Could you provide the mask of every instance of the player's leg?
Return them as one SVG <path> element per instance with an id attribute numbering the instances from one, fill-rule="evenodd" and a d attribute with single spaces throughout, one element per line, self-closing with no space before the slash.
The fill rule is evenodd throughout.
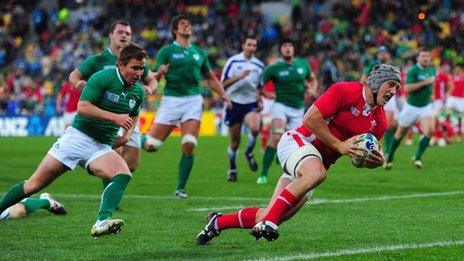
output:
<path id="1" fill-rule="evenodd" d="M 160 123 L 155 120 L 148 133 L 144 135 L 141 136 L 141 147 L 148 152 L 154 152 L 158 150 L 172 131 L 175 127 L 175 125 L 169 124 Z"/>
<path id="2" fill-rule="evenodd" d="M 394 111 L 385 111 L 386 113 L 388 125 L 388 128 L 384 135 L 384 153 L 387 154 L 388 152 L 388 150 L 391 146 L 397 125 L 398 124 L 395 118 L 394 117 Z"/>
<path id="3" fill-rule="evenodd" d="M 245 151 L 245 156 L 250 169 L 253 171 L 257 171 L 258 167 L 258 165 L 253 154 L 253 150 L 255 146 L 257 137 L 259 135 L 261 122 L 261 117 L 259 113 L 254 111 L 251 111 L 245 115 L 244 122 L 248 125 L 249 129 L 247 147 Z"/>
<path id="4" fill-rule="evenodd" d="M 28 180 L 19 183 L 10 188 L 8 192 L 0 199 L 0 212 L 2 212 L 7 208 L 17 203 L 28 196 L 33 194 L 39 191 L 47 186 L 51 183 L 62 174 L 70 169 L 69 168 L 52 156 L 48 152 L 33 174 Z"/>
<path id="5" fill-rule="evenodd" d="M 282 135 L 285 131 L 286 125 L 286 120 L 279 118 L 275 118 L 272 122 L 272 128 L 271 126 L 272 131 L 271 135 L 268 141 L 268 144 L 265 150 L 263 157 L 263 162 L 261 172 L 259 177 L 256 184 L 267 184 L 268 176 L 268 172 L 274 160 L 277 150 L 277 145 Z"/>
<path id="6" fill-rule="evenodd" d="M 12 206 L 7 208 L 7 209 L 2 212 L 0 212 L 0 221 L 10 219 L 16 219 L 25 217 L 28 214 L 24 205 L 20 203 L 17 203 Z"/>
<path id="7" fill-rule="evenodd" d="M 230 144 L 227 151 L 229 162 L 228 176 L 227 179 L 229 181 L 234 182 L 238 179 L 237 178 L 236 157 L 237 151 L 239 147 L 241 139 L 241 129 L 242 125 L 241 121 L 229 126 Z"/>
<path id="8" fill-rule="evenodd" d="M 106 151 L 96 152 L 86 163 L 86 167 L 95 175 L 103 179 L 108 179 L 112 181 L 110 183 L 105 189 L 102 194 L 101 200 L 96 222 L 92 228 L 91 233 L 94 237 L 98 237 L 106 235 L 117 234 L 124 228 L 124 221 L 120 219 L 112 219 L 112 216 L 116 208 L 120 203 L 123 197 L 124 192 L 131 178 L 131 173 L 123 158 L 118 154 L 110 149 Z"/>
<path id="9" fill-rule="evenodd" d="M 307 194 L 325 180 L 326 176 L 326 170 L 322 162 L 321 155 L 310 143 L 292 151 L 287 160 L 281 156 L 285 152 L 286 148 L 280 149 L 279 159 L 284 160 L 283 168 L 285 172 L 296 178 L 283 189 L 271 202 L 263 213 L 262 221 L 256 224 L 252 231 L 252 235 L 258 239 L 264 237 L 269 240 L 273 240 L 277 239 L 279 235 L 276 228 L 285 220 L 289 218 L 299 210 L 307 199 Z"/>
<path id="10" fill-rule="evenodd" d="M 431 136 L 434 131 L 434 117 L 432 116 L 427 116 L 419 120 L 421 125 L 423 129 L 423 135 L 420 141 L 414 157 L 413 160 L 414 165 L 419 169 L 423 168 L 422 160 L 422 156 L 426 149 L 429 145 L 430 139 Z"/>
<path id="11" fill-rule="evenodd" d="M 398 122 L 398 126 L 396 130 L 392 141 L 387 153 L 387 159 L 385 165 L 385 169 L 390 170 L 393 165 L 394 155 L 396 150 L 400 144 L 403 138 L 411 127 L 419 117 L 419 113 L 416 107 L 410 105 L 406 103 L 401 111 Z"/>
<path id="12" fill-rule="evenodd" d="M 177 198 L 184 198 L 188 197 L 187 193 L 185 192 L 185 188 L 193 166 L 194 160 L 194 150 L 197 144 L 197 139 L 199 132 L 200 125 L 200 121 L 191 119 L 181 123 L 181 132 L 182 136 L 181 140 L 182 146 L 182 153 L 178 169 L 179 172 L 177 186 L 174 195 Z"/>

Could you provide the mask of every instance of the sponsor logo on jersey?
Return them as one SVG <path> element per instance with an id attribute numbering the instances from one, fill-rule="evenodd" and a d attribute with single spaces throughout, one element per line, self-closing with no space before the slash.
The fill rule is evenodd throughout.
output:
<path id="1" fill-rule="evenodd" d="M 352 114 L 356 117 L 358 117 L 360 113 L 360 112 L 354 105 L 352 106 L 351 106 L 350 110 Z"/>
<path id="2" fill-rule="evenodd" d="M 288 70 L 284 70 L 286 71 L 280 71 L 278 74 L 278 76 L 282 77 L 287 76 L 290 74 Z"/>
<path id="3" fill-rule="evenodd" d="M 133 109 L 135 107 L 136 101 L 134 99 L 130 99 L 129 101 L 129 105 L 130 109 Z"/>
<path id="4" fill-rule="evenodd" d="M 108 91 L 106 91 L 103 96 L 104 99 L 117 103 L 119 102 L 119 98 L 121 98 L 116 94 L 112 93 Z"/>
<path id="5" fill-rule="evenodd" d="M 182 53 L 174 53 L 176 54 L 172 54 L 172 58 L 175 59 L 183 59 L 184 58 L 184 54 Z"/>

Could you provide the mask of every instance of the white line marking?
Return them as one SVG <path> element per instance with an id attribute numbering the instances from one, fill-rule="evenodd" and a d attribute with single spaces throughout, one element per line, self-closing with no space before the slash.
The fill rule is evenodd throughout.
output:
<path id="1" fill-rule="evenodd" d="M 305 204 L 313 205 L 326 204 L 349 203 L 363 202 L 372 201 L 382 201 L 402 199 L 433 197 L 450 196 L 464 194 L 464 191 L 450 191 L 448 192 L 443 192 L 414 194 L 393 196 L 369 197 L 360 198 L 342 199 L 315 199 L 308 202 Z M 188 209 L 188 211 L 201 212 L 212 210 L 216 210 L 218 211 L 223 210 L 236 209 L 240 209 L 244 207 L 242 204 L 237 206 L 226 206 L 214 207 L 192 208 Z"/>
<path id="2" fill-rule="evenodd" d="M 346 249 L 330 252 L 310 253 L 306 254 L 302 254 L 290 256 L 276 257 L 269 257 L 253 260 L 277 260 L 282 261 L 293 260 L 297 259 L 302 260 L 314 259 L 326 257 L 333 257 L 348 256 L 383 252 L 403 250 L 410 249 L 417 249 L 439 247 L 443 247 L 459 245 L 464 245 L 464 240 L 459 240 L 455 241 L 449 240 L 440 241 L 425 243 L 415 243 L 405 244 L 386 246 L 381 246 L 369 248 Z"/>
<path id="3" fill-rule="evenodd" d="M 189 196 L 189 198 L 184 200 L 194 199 L 192 200 L 216 200 L 239 201 L 265 201 L 269 198 L 264 198 L 242 197 L 217 197 L 195 196 Z M 124 196 L 125 199 L 133 199 L 154 200 L 179 200 L 172 196 L 152 195 L 139 195 L 129 194 Z M 67 194 L 53 193 L 53 195 L 57 197 L 68 198 L 79 198 L 100 199 L 101 195 L 99 194 Z"/>

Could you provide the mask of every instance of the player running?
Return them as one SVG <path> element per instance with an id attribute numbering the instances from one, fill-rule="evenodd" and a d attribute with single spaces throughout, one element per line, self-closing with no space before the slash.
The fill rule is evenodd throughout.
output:
<path id="1" fill-rule="evenodd" d="M 125 46 L 121 51 L 117 63 L 117 67 L 103 70 L 95 74 L 88 80 L 78 103 L 78 112 L 72 124 L 53 145 L 30 178 L 15 185 L 0 199 L 0 213 L 25 198 L 38 192 L 49 185 L 63 174 L 79 165 L 91 173 L 103 179 L 111 179 L 110 183 L 102 193 L 97 219 L 91 230 L 91 234 L 95 237 L 119 233 L 124 228 L 124 221 L 120 219 L 112 219 L 113 213 L 121 201 L 126 187 L 131 179 L 131 173 L 125 161 L 111 147 L 126 141 L 129 137 L 137 119 L 143 101 L 146 93 L 140 83 L 140 78 L 143 72 L 147 55 L 145 51 L 137 45 L 132 43 Z M 124 128 L 126 132 L 123 137 L 117 137 L 117 133 L 120 127 Z"/>
<path id="2" fill-rule="evenodd" d="M 154 152 L 158 150 L 175 127 L 180 124 L 181 133 L 182 153 L 178 167 L 179 172 L 177 186 L 174 194 L 174 198 L 184 198 L 189 197 L 185 190 L 187 181 L 192 169 L 194 160 L 194 152 L 197 142 L 202 114 L 203 99 L 201 95 L 200 81 L 205 77 L 209 86 L 231 107 L 230 99 L 214 74 L 209 63 L 206 51 L 191 43 L 192 27 L 190 19 L 184 15 L 178 15 L 171 20 L 171 31 L 175 39 L 173 43 L 165 46 L 158 51 L 154 70 L 158 72 L 165 72 L 166 84 L 160 106 L 153 124 L 147 135 L 142 135 L 142 147 L 149 152 Z"/>
<path id="3" fill-rule="evenodd" d="M 360 149 L 356 144 L 358 135 L 364 133 L 370 133 L 380 140 L 387 128 L 386 116 L 383 107 L 396 93 L 401 84 L 401 78 L 399 70 L 391 65 L 384 64 L 374 67 L 366 82 L 341 82 L 333 84 L 326 92 L 321 95 L 305 114 L 302 125 L 295 129 L 286 132 L 282 137 L 278 145 L 278 156 L 284 173 L 276 186 L 274 194 L 266 208 L 248 207 L 231 214 L 209 213 L 206 227 L 197 236 L 196 243 L 200 245 L 206 245 L 223 230 L 230 228 L 252 228 L 251 234 L 258 239 L 263 237 L 270 241 L 279 238 L 278 226 L 283 222 L 291 218 L 305 203 L 311 195 L 313 190 L 324 181 L 331 165 L 335 163 L 337 159 L 343 155 L 354 157 L 360 153 Z M 382 165 L 384 158 L 381 150 L 375 150 L 367 160 L 366 168 L 375 168 Z"/>
<path id="4" fill-rule="evenodd" d="M 263 75 L 263 83 L 270 81 L 274 82 L 275 90 L 275 102 L 272 109 L 272 121 L 271 134 L 263 156 L 263 166 L 259 177 L 256 184 L 267 184 L 268 180 L 268 171 L 273 162 L 276 152 L 277 144 L 282 134 L 288 129 L 293 129 L 300 123 L 304 113 L 304 106 L 305 92 L 313 86 L 317 86 L 317 81 L 315 76 L 306 60 L 295 57 L 295 47 L 292 39 L 283 39 L 279 45 L 281 57 L 277 62 L 265 68 Z"/>
<path id="5" fill-rule="evenodd" d="M 402 139 L 418 119 L 423 131 L 423 136 L 420 141 L 414 157 L 412 159 L 414 166 L 419 169 L 423 168 L 422 156 L 429 144 L 431 136 L 434 130 L 434 122 L 433 111 L 431 101 L 433 86 L 435 79 L 435 69 L 431 64 L 431 52 L 425 49 L 420 49 L 416 58 L 418 62 L 408 70 L 406 78 L 406 88 L 409 94 L 407 100 L 402 109 L 399 118 L 399 126 L 396 131 L 387 155 L 387 162 L 385 166 L 387 170 L 391 169 L 393 165 L 394 154 Z"/>
<path id="6" fill-rule="evenodd" d="M 227 108 L 224 123 L 229 126 L 230 144 L 227 151 L 229 162 L 229 167 L 227 180 L 233 182 L 237 180 L 236 154 L 240 144 L 242 125 L 244 122 L 249 128 L 248 143 L 245 152 L 245 157 L 249 166 L 252 171 L 256 171 L 258 167 L 257 163 L 254 157 L 253 152 L 260 129 L 261 118 L 259 112 L 263 106 L 261 102 L 260 85 L 261 76 L 264 66 L 262 62 L 254 56 L 257 49 L 257 38 L 253 35 L 246 35 L 242 42 L 242 52 L 229 58 L 226 63 L 222 72 L 221 81 L 232 101 L 232 108 Z"/>

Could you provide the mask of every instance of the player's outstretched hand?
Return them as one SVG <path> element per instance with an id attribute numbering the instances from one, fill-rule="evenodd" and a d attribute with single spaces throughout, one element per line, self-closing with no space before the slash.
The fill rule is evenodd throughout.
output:
<path id="1" fill-rule="evenodd" d="M 365 163 L 365 167 L 370 169 L 375 168 L 382 166 L 385 160 L 382 150 L 374 150 L 370 153 L 369 157 L 366 158 Z"/>
<path id="2" fill-rule="evenodd" d="M 246 70 L 244 70 L 241 74 L 241 78 L 244 78 L 249 75 L 251 71 L 248 69 Z"/>
<path id="3" fill-rule="evenodd" d="M 114 120 L 114 123 L 120 127 L 125 128 L 123 129 L 127 130 L 131 129 L 133 122 L 132 118 L 127 114 L 116 114 L 116 116 Z"/>

